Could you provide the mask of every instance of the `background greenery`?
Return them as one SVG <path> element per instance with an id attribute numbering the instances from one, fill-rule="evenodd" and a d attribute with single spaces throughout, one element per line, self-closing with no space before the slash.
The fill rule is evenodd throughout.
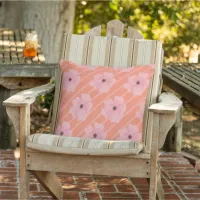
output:
<path id="1" fill-rule="evenodd" d="M 153 1 L 149 2 L 140 0 L 140 1 L 127 0 L 101 1 L 89 1 L 85 0 L 83 1 L 77 1 L 76 6 L 76 13 L 74 25 L 74 32 L 80 34 L 85 32 L 91 28 L 100 25 L 104 25 L 103 30 L 105 35 L 105 24 L 112 19 L 120 19 L 125 25 L 127 29 L 128 25 L 138 29 L 146 39 L 157 39 L 162 41 L 164 45 L 165 55 L 165 62 L 187 62 L 190 54 L 192 50 L 197 49 L 200 51 L 199 45 L 200 39 L 200 1 L 191 0 L 189 1 L 157 2 Z"/>

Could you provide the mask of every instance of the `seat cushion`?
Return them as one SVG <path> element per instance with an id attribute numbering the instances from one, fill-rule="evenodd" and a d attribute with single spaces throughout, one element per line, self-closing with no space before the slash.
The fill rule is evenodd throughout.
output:
<path id="1" fill-rule="evenodd" d="M 142 140 L 142 128 L 144 111 L 146 99 L 150 81 L 152 78 L 155 67 L 154 65 L 136 66 L 128 68 L 115 68 L 103 66 L 98 66 L 92 67 L 80 65 L 66 61 L 61 61 L 60 63 L 63 74 L 61 90 L 60 101 L 58 116 L 57 127 L 55 131 L 57 135 L 71 136 L 84 138 L 108 140 L 129 140 L 141 142 Z"/>
<path id="2" fill-rule="evenodd" d="M 48 134 L 35 134 L 28 136 L 26 139 L 26 146 L 29 148 L 45 152 L 60 153 L 64 154 L 83 155 L 105 155 L 109 156 L 114 155 L 127 155 L 138 154 L 143 148 L 143 144 L 139 142 L 129 141 L 112 141 L 108 140 L 88 139 L 80 138 L 76 137 L 72 137 L 60 136 Z"/>

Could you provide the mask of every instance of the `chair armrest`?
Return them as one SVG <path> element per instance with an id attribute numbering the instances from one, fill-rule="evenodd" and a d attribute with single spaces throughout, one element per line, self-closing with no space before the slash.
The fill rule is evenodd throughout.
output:
<path id="1" fill-rule="evenodd" d="M 10 97 L 4 101 L 3 100 L 3 105 L 10 106 L 15 106 L 19 107 L 20 106 L 24 106 L 32 104 L 36 99 L 36 97 L 37 97 L 44 94 L 48 93 L 54 90 L 55 86 L 55 84 L 50 83 L 48 84 L 33 88 L 22 91 Z"/>
<path id="2" fill-rule="evenodd" d="M 149 111 L 153 112 L 153 114 L 157 115 L 158 118 L 159 116 L 159 124 L 153 124 L 159 131 L 159 142 L 158 140 L 159 145 L 159 149 L 162 148 L 166 139 L 167 135 L 173 126 L 177 131 L 181 132 L 181 122 L 182 124 L 181 115 L 182 101 L 174 95 L 170 93 L 163 93 L 159 96 L 158 103 L 154 104 L 149 107 Z M 175 135 L 175 137 L 179 138 L 180 133 Z M 178 143 L 178 141 L 175 142 Z"/>
<path id="3" fill-rule="evenodd" d="M 165 114 L 171 114 L 175 113 L 181 109 L 182 105 L 182 101 L 177 97 L 171 93 L 163 93 L 159 96 L 158 103 L 154 104 L 149 107 L 149 111 L 156 113 Z"/>

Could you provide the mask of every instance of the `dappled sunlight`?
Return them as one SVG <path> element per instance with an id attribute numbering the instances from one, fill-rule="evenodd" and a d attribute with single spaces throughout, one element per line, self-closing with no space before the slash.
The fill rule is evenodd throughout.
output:
<path id="1" fill-rule="evenodd" d="M 2 41 L 1 39 L 0 44 L 1 46 L 1 44 L 5 47 L 9 47 L 10 41 L 8 40 L 4 40 Z"/>
<path id="2" fill-rule="evenodd" d="M 83 191 L 87 191 L 88 190 L 93 191 L 97 189 L 96 186 L 97 185 L 93 182 L 89 182 L 91 183 L 86 183 L 82 184 L 84 183 L 78 184 L 64 184 L 62 187 L 63 189 L 68 190 L 75 191 L 79 189 L 80 188 L 82 188 Z"/>
<path id="3" fill-rule="evenodd" d="M 17 158 L 17 161 L 20 157 L 20 152 L 19 148 L 18 148 L 14 150 L 14 156 L 16 160 Z"/>
<path id="4" fill-rule="evenodd" d="M 12 181 L 11 180 L 11 178 L 9 177 L 5 177 L 7 176 L 0 175 L 0 183 L 4 183 Z"/>
<path id="5" fill-rule="evenodd" d="M 193 147 L 200 148 L 200 144 L 197 140 L 197 142 L 193 142 L 195 141 L 191 140 L 191 137 L 184 137 L 183 140 L 183 147 L 189 147 L 189 148 Z"/>
<path id="6" fill-rule="evenodd" d="M 62 188 L 65 189 L 73 189 L 77 187 L 77 185 L 76 185 L 66 184 L 68 185 L 63 185 Z"/>
<path id="7" fill-rule="evenodd" d="M 4 30 L 3 33 L 3 35 L 12 36 L 14 34 L 13 31 L 9 30 Z"/>
<path id="8" fill-rule="evenodd" d="M 82 5 L 86 5 L 88 3 L 85 1 L 81 1 L 81 2 Z"/>
<path id="9" fill-rule="evenodd" d="M 200 136 L 190 136 L 190 139 L 198 141 L 200 141 Z M 197 132 L 199 132 L 198 128 L 196 131 Z"/>
<path id="10" fill-rule="evenodd" d="M 189 122 L 195 121 L 198 120 L 198 116 L 190 115 L 183 115 L 183 120 Z"/>

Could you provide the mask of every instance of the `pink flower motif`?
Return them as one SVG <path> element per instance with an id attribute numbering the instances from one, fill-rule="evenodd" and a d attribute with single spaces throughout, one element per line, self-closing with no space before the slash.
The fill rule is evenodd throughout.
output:
<path id="1" fill-rule="evenodd" d="M 145 105 L 143 104 L 142 103 L 136 112 L 136 117 L 142 121 L 144 116 Z"/>
<path id="2" fill-rule="evenodd" d="M 142 132 L 141 134 L 138 130 L 138 127 L 135 125 L 130 124 L 125 128 L 121 129 L 119 132 L 120 134 L 119 139 L 122 140 L 130 140 L 137 141 L 141 142 L 142 140 Z"/>
<path id="3" fill-rule="evenodd" d="M 149 82 L 148 74 L 146 73 L 140 73 L 137 75 L 135 75 L 128 78 L 128 81 L 125 85 L 124 83 L 124 88 L 125 88 L 134 95 L 141 95 L 148 86 Z"/>
<path id="4" fill-rule="evenodd" d="M 115 96 L 114 99 L 110 99 L 105 101 L 104 103 L 104 107 L 101 112 L 104 116 L 104 117 L 112 122 L 119 122 L 123 116 L 124 113 L 126 109 L 126 105 L 123 98 L 119 96 Z"/>
<path id="5" fill-rule="evenodd" d="M 80 81 L 80 77 L 77 71 L 73 70 L 69 70 L 69 72 L 64 72 L 63 79 L 64 90 L 65 88 L 66 90 L 67 91 L 74 91 Z"/>
<path id="6" fill-rule="evenodd" d="M 90 85 L 96 88 L 100 93 L 104 93 L 109 91 L 109 90 L 115 82 L 117 80 L 113 77 L 115 76 L 111 73 L 105 72 L 104 73 L 95 75 L 93 80 L 90 83 Z"/>
<path id="7" fill-rule="evenodd" d="M 63 123 L 58 125 L 56 129 L 56 135 L 60 135 L 71 136 L 72 134 L 71 127 L 69 123 L 67 122 L 63 122 Z"/>
<path id="8" fill-rule="evenodd" d="M 102 124 L 96 123 L 95 122 L 94 126 L 89 125 L 91 126 L 89 126 L 85 129 L 87 137 L 89 138 L 98 139 L 105 139 L 107 134 L 106 133 L 104 130 L 104 126 Z"/>
<path id="9" fill-rule="evenodd" d="M 72 102 L 72 106 L 70 110 L 70 112 L 73 116 L 74 118 L 78 118 L 77 119 L 82 121 L 85 120 L 90 111 L 92 107 L 92 101 L 90 95 L 86 94 L 81 94 L 80 96 L 75 98 Z"/>

